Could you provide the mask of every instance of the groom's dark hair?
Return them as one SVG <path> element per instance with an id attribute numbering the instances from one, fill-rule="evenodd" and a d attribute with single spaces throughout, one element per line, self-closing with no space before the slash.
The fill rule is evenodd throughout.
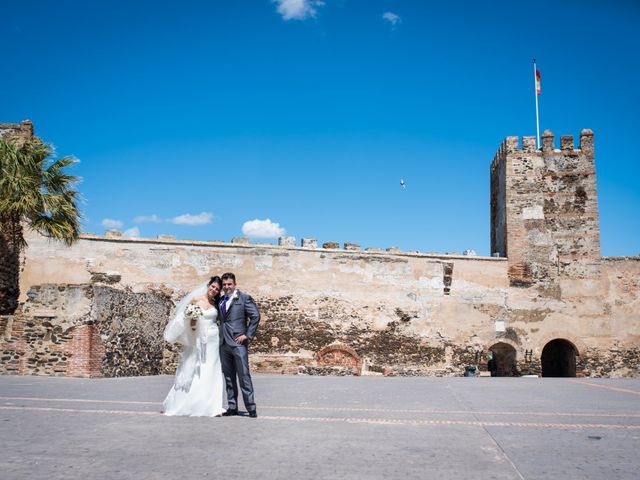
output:
<path id="1" fill-rule="evenodd" d="M 224 273 L 221 278 L 222 278 L 223 281 L 229 279 L 233 280 L 234 283 L 237 283 L 236 280 L 234 273 L 228 272 L 226 273 Z"/>

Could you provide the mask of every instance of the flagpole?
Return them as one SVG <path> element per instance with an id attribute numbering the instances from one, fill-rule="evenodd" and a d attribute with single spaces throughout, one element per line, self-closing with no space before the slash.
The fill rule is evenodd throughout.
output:
<path id="1" fill-rule="evenodd" d="M 534 73 L 534 90 L 536 110 L 536 121 L 537 143 L 537 147 L 539 150 L 541 146 L 540 143 L 539 117 L 538 99 L 537 80 L 537 72 L 536 61 L 534 57 L 533 61 Z"/>

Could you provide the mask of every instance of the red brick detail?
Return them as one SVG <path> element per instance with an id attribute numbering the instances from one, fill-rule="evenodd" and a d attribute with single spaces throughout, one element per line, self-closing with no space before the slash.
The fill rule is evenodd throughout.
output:
<path id="1" fill-rule="evenodd" d="M 522 263 L 513 263 L 509 265 L 508 274 L 509 278 L 511 282 L 526 284 L 530 284 L 534 282 L 534 278 L 531 272 L 531 268 L 529 264 L 520 262 Z"/>
<path id="2" fill-rule="evenodd" d="M 103 377 L 102 368 L 102 363 L 105 353 L 105 348 L 98 329 L 94 324 L 85 324 L 72 329 L 68 334 L 72 337 L 65 350 L 69 357 L 69 362 L 67 372 L 67 376 L 76 377 Z"/>
<path id="3" fill-rule="evenodd" d="M 348 367 L 354 369 L 354 372 L 359 373 L 362 365 L 361 359 L 353 349 L 343 344 L 333 344 L 326 346 L 317 352 L 316 359 L 319 365 L 326 366 Z"/>
<path id="4" fill-rule="evenodd" d="M 8 316 L 0 316 L 0 373 L 21 375 L 28 374 L 26 360 L 27 344 L 24 332 L 25 326 L 24 318 L 20 315 L 10 315 Z"/>

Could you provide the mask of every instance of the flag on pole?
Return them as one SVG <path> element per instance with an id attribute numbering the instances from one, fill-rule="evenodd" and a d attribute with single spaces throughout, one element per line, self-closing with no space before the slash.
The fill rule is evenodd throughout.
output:
<path id="1" fill-rule="evenodd" d="M 539 70 L 537 69 L 536 62 L 535 58 L 533 59 L 534 75 L 535 100 L 536 114 L 536 119 L 537 147 L 539 150 L 540 146 L 540 136 L 539 119 L 538 98 L 541 92 L 540 81 L 541 76 Z"/>

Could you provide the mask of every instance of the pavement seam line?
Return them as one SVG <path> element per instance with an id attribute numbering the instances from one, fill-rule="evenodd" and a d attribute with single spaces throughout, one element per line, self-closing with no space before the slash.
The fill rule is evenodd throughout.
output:
<path id="1" fill-rule="evenodd" d="M 494 436 L 488 430 L 486 425 L 481 425 L 482 429 L 489 437 L 493 442 L 496 448 L 501 452 L 503 456 L 511 467 L 521 480 L 526 480 L 520 471 L 520 470 L 512 460 L 502 446 Z M 451 387 L 451 383 L 447 381 L 446 387 L 457 401 L 471 411 L 472 416 L 476 419 L 477 422 L 480 422 L 478 417 L 467 402 L 454 390 Z"/>
<path id="2" fill-rule="evenodd" d="M 570 382 L 582 385 L 585 385 L 598 388 L 602 388 L 608 390 L 617 392 L 633 394 L 636 395 L 640 395 L 640 391 L 633 390 L 616 387 L 611 387 L 609 386 L 596 384 L 584 381 L 578 380 L 570 380 Z"/>
<path id="3" fill-rule="evenodd" d="M 299 410 L 308 411 L 362 412 L 381 413 L 406 413 L 437 414 L 451 415 L 460 414 L 473 414 L 491 416 L 554 416 L 577 417 L 628 418 L 640 418 L 640 414 L 630 413 L 604 413 L 588 412 L 584 413 L 570 412 L 506 412 L 484 411 L 460 410 L 432 410 L 410 409 L 394 409 L 343 407 L 320 407 L 292 406 L 266 406 L 260 405 L 261 409 Z M 38 397 L 16 397 L 0 396 L 0 400 L 30 401 L 47 402 L 94 403 L 119 404 L 146 405 L 154 405 L 161 406 L 162 402 L 129 401 L 123 400 L 73 399 Z"/>
<path id="4" fill-rule="evenodd" d="M 3 406 L 0 406 L 0 410 L 22 410 L 31 411 L 50 412 L 73 413 L 98 413 L 113 414 L 136 415 L 144 415 L 148 416 L 163 415 L 159 412 L 124 410 L 89 409 L 74 409 L 68 408 L 46 407 Z"/>
<path id="5" fill-rule="evenodd" d="M 592 428 L 615 429 L 640 429 L 640 425 L 595 424 L 570 424 L 548 423 L 518 422 L 494 422 L 472 421 L 444 420 L 415 420 L 393 419 L 340 418 L 332 417 L 299 417 L 277 416 L 263 416 L 259 418 L 270 420 L 307 421 L 334 423 L 338 422 L 389 425 L 406 425 L 471 426 L 478 426 L 482 427 L 489 426 L 501 427 L 542 428 Z"/>
<path id="6" fill-rule="evenodd" d="M 152 405 L 161 405 L 161 402 L 132 401 L 107 400 L 89 399 L 79 399 L 59 398 L 37 397 L 14 397 L 0 396 L 0 400 L 12 400 L 35 401 L 65 402 L 86 403 L 96 403 L 119 404 L 129 404 Z"/>
<path id="7" fill-rule="evenodd" d="M 313 422 L 367 424 L 380 425 L 422 425 L 429 426 L 433 425 L 446 426 L 477 426 L 484 427 L 488 426 L 501 427 L 540 428 L 558 428 L 565 429 L 600 428 L 605 429 L 640 430 L 640 425 L 602 424 L 589 424 L 518 422 L 497 422 L 452 420 L 378 419 L 356 418 L 285 416 L 267 416 L 261 415 L 260 419 L 291 421 L 308 421 Z M 78 409 L 47 407 L 0 406 L 0 410 L 16 410 L 46 412 L 107 414 L 155 416 L 164 416 L 159 412 L 123 410 L 89 409 Z"/>

